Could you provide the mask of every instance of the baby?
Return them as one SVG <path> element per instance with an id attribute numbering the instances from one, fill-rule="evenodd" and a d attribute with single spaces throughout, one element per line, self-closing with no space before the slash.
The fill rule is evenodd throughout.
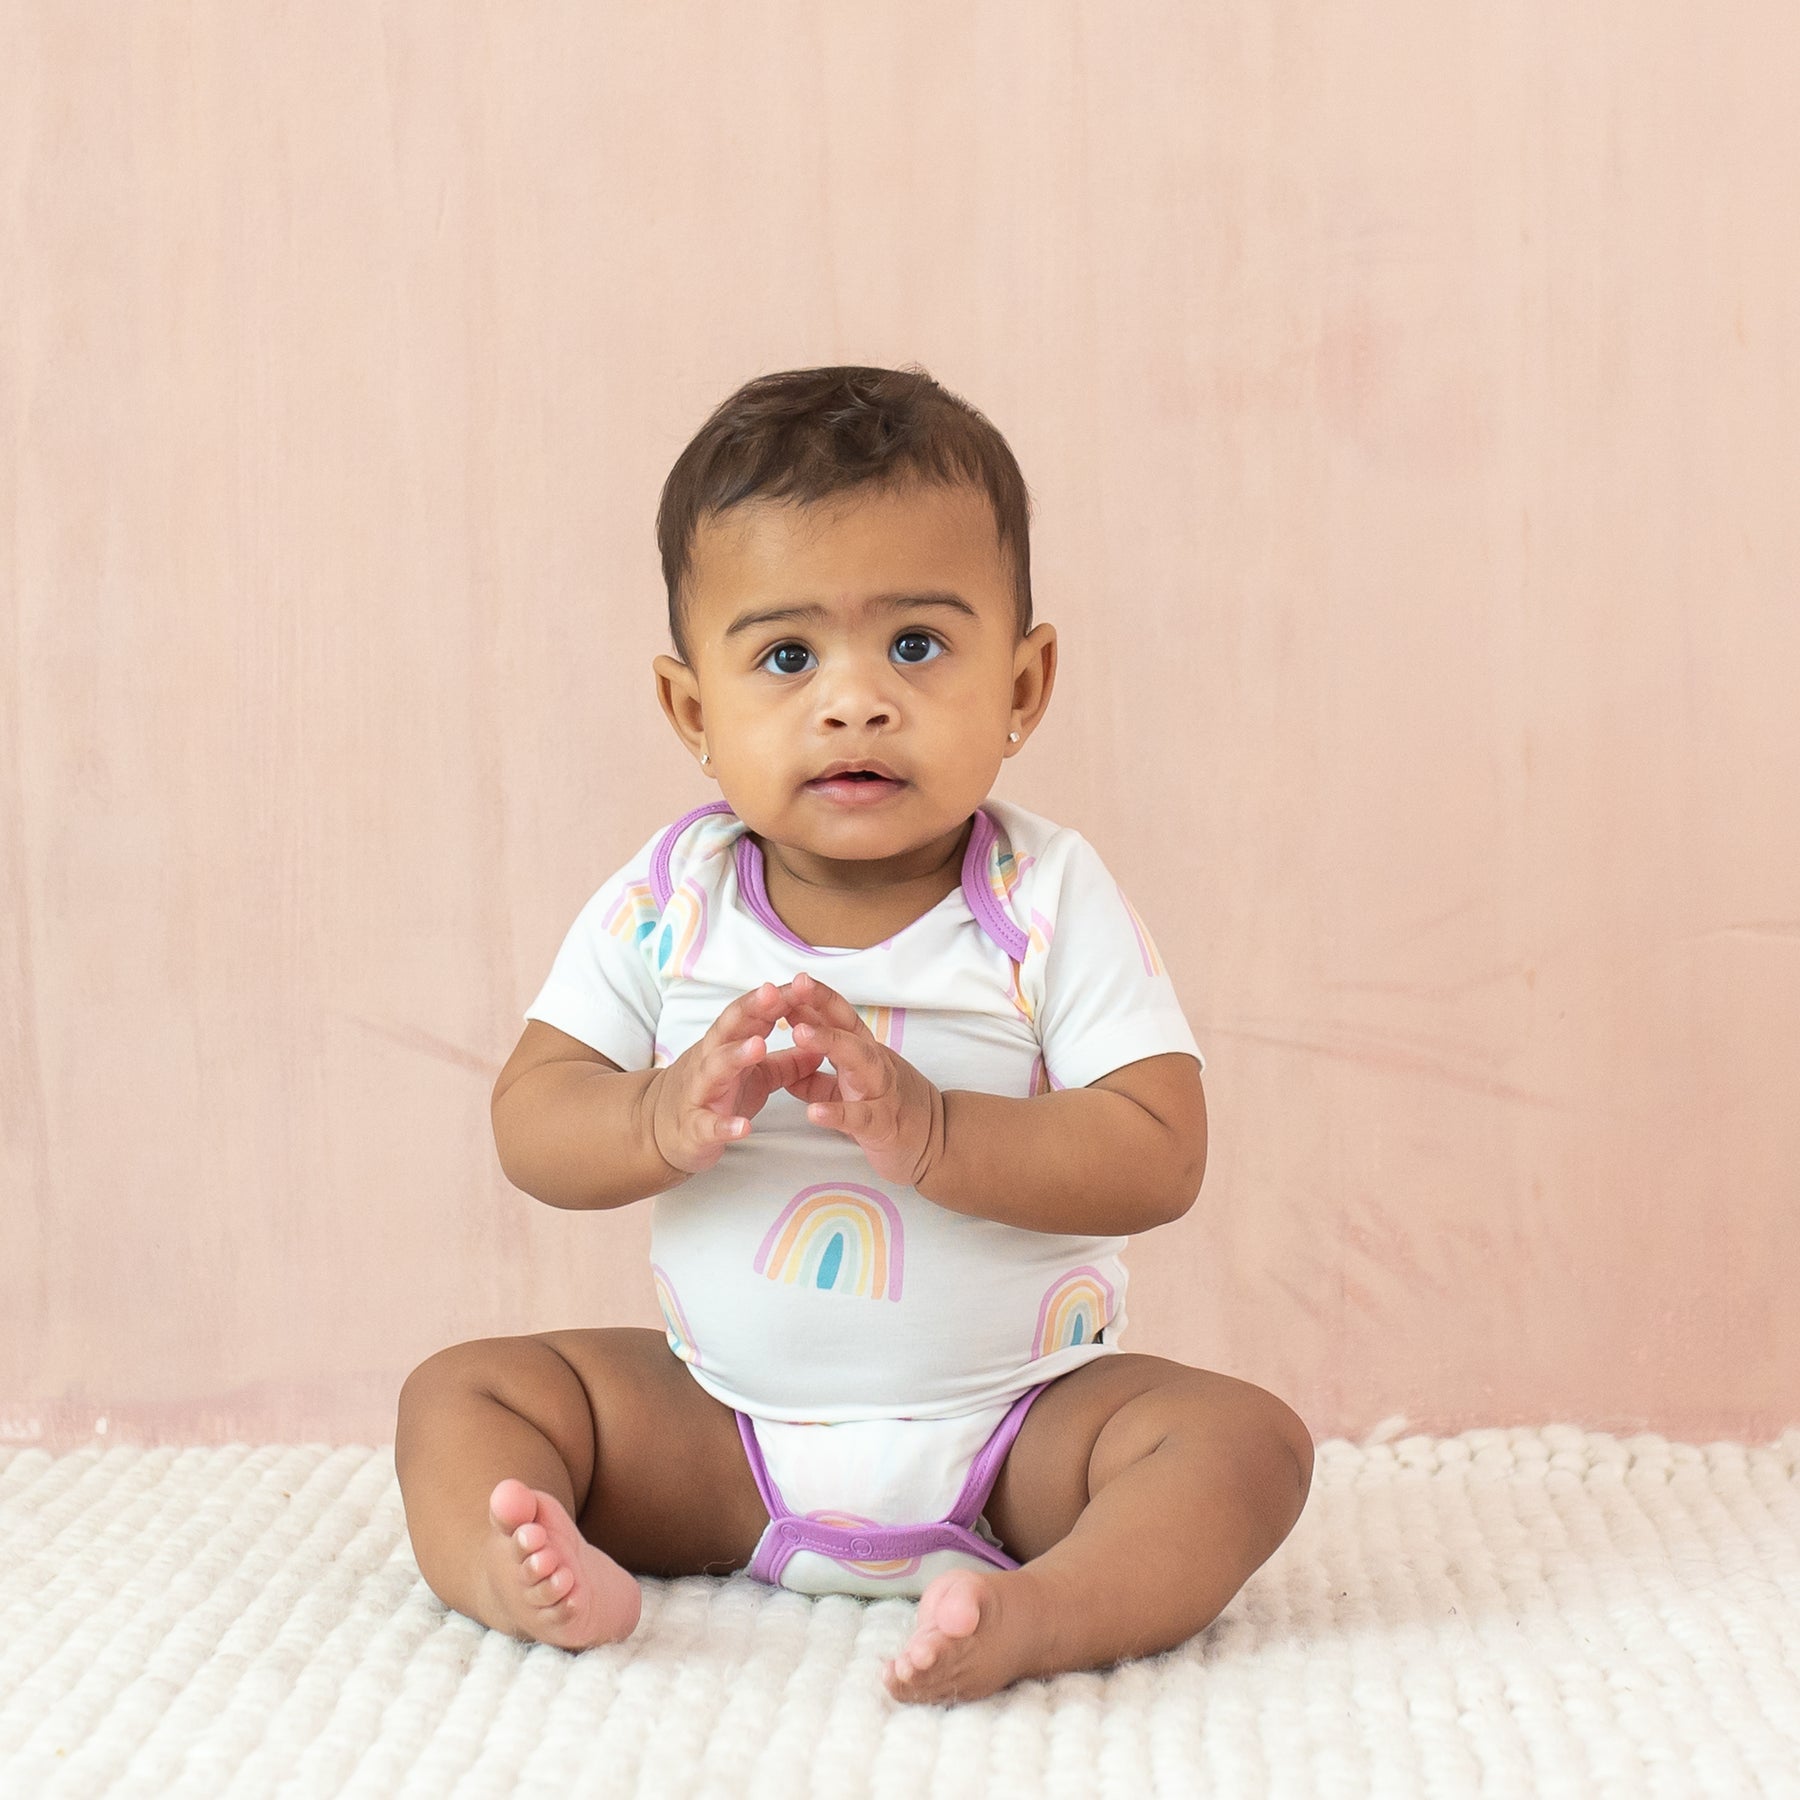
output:
<path id="1" fill-rule="evenodd" d="M 492 1093 L 498 1159 L 514 1185 L 561 1209 L 617 1208 L 654 1195 L 651 1270 L 666 1329 L 568 1329 L 454 1345 L 416 1368 L 400 1393 L 395 1453 L 411 1539 L 423 1577 L 446 1604 L 496 1629 L 574 1650 L 625 1638 L 640 1618 L 638 1576 L 737 1572 L 802 1592 L 917 1598 L 911 1633 L 882 1676 L 896 1700 L 943 1702 L 1175 1647 L 1210 1623 L 1296 1523 L 1311 1481 L 1312 1441 L 1289 1406 L 1246 1381 L 1123 1350 L 1126 1236 L 1180 1219 L 1201 1187 L 1207 1146 L 1202 1057 L 1144 922 L 1083 836 L 989 793 L 1045 715 L 1057 664 L 1055 629 L 1031 621 L 1026 487 L 1007 443 L 983 416 L 916 368 L 830 367 L 760 377 L 723 402 L 675 462 L 657 527 L 676 654 L 653 661 L 660 706 L 721 797 L 660 829 L 596 891 L 571 928 Z"/>

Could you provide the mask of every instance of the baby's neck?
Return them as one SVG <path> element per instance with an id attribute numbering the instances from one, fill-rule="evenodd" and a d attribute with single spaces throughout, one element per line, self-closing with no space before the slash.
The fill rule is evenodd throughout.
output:
<path id="1" fill-rule="evenodd" d="M 790 866 L 787 851 L 757 837 L 763 860 L 764 884 L 770 906 L 788 929 L 807 943 L 820 948 L 867 948 L 886 940 L 932 909 L 960 885 L 962 860 L 973 825 L 972 818 L 936 848 L 935 858 L 914 874 L 872 884 L 840 885 L 822 877 L 816 865 L 805 873 Z"/>

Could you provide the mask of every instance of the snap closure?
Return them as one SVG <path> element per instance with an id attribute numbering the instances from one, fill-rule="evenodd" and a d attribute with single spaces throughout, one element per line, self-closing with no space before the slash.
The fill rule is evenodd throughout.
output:
<path id="1" fill-rule="evenodd" d="M 801 1534 L 800 1527 L 792 1522 L 784 1522 L 777 1527 L 778 1536 L 788 1542 L 793 1542 L 798 1540 Z"/>
<path id="2" fill-rule="evenodd" d="M 865 1537 L 856 1537 L 851 1540 L 851 1548 L 854 1555 L 859 1559 L 867 1559 L 871 1556 L 873 1548 L 871 1540 Z"/>

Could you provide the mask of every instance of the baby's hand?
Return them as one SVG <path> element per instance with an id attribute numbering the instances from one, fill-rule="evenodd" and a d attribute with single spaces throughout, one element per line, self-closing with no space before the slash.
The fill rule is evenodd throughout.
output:
<path id="1" fill-rule="evenodd" d="M 816 1073 L 825 1053 L 819 1049 L 790 1049 L 769 1055 L 765 1034 L 788 1008 L 787 990 L 768 983 L 728 1004 L 704 1035 L 661 1071 L 648 1106 L 655 1149 L 668 1165 L 691 1174 L 713 1167 L 727 1144 L 748 1134 L 750 1121 L 772 1094 Z"/>
<path id="2" fill-rule="evenodd" d="M 941 1154 L 945 1137 L 942 1092 L 905 1059 L 876 1039 L 846 998 L 802 971 L 788 985 L 787 1015 L 794 1028 L 795 1045 L 828 1058 L 836 1074 L 809 1071 L 785 1084 L 807 1106 L 810 1121 L 843 1131 L 858 1143 L 875 1173 L 884 1180 L 916 1188 Z"/>

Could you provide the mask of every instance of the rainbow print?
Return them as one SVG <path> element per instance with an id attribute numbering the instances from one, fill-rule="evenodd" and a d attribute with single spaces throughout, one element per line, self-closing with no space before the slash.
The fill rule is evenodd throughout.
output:
<path id="1" fill-rule="evenodd" d="M 602 915 L 602 925 L 612 935 L 637 946 L 656 928 L 657 914 L 653 892 L 646 882 L 633 880 L 625 884 Z"/>
<path id="2" fill-rule="evenodd" d="M 891 1199 L 870 1186 L 843 1182 L 816 1184 L 800 1191 L 783 1209 L 764 1237 L 753 1266 L 773 1281 L 865 1298 L 900 1300 L 903 1275 L 903 1235 L 900 1214 Z"/>
<path id="3" fill-rule="evenodd" d="M 905 1008 L 874 1005 L 870 1006 L 856 1006 L 852 1008 L 867 1026 L 877 1041 L 899 1054 L 904 1034 Z"/>
<path id="4" fill-rule="evenodd" d="M 1031 1024 L 1033 1016 L 1030 1004 L 1023 992 L 1021 983 L 1022 963 L 1012 960 L 1009 964 L 1010 996 L 1013 1004 L 1021 1019 Z"/>
<path id="5" fill-rule="evenodd" d="M 916 1555 L 908 1558 L 862 1561 L 841 1557 L 830 1558 L 843 1566 L 875 1579 L 902 1579 L 916 1573 L 920 1569 L 922 1558 Z M 849 1513 L 826 1511 L 813 1511 L 803 1516 L 820 1523 L 850 1529 L 861 1527 L 882 1528 L 877 1521 Z"/>
<path id="6" fill-rule="evenodd" d="M 1129 918 L 1137 938 L 1141 956 L 1147 973 L 1154 976 L 1161 972 L 1162 966 L 1153 941 L 1146 925 L 1123 891 L 1115 882 L 1119 897 Z"/>
<path id="7" fill-rule="evenodd" d="M 685 977 L 692 974 L 706 935 L 704 892 L 693 882 L 684 880 L 674 891 L 663 914 L 655 946 L 655 967 L 659 973 L 675 973 Z"/>
<path id="8" fill-rule="evenodd" d="M 692 1365 L 699 1365 L 699 1356 L 693 1341 L 692 1333 L 671 1282 L 663 1269 L 653 1263 L 651 1267 L 657 1301 L 665 1321 L 666 1333 L 671 1349 L 678 1358 Z"/>
<path id="9" fill-rule="evenodd" d="M 1093 1342 L 1113 1316 L 1115 1297 L 1111 1284 L 1090 1264 L 1069 1270 L 1048 1289 L 1041 1304 L 1032 1349 L 1033 1360 L 1068 1347 Z"/>
<path id="10" fill-rule="evenodd" d="M 1066 1086 L 1050 1072 L 1040 1049 L 1033 1061 L 1028 1080 L 1027 1099 L 1042 1093 L 1061 1090 Z"/>
<path id="11" fill-rule="evenodd" d="M 1033 1009 L 1023 989 L 1022 976 L 1023 961 L 1036 957 L 1042 960 L 1050 945 L 1054 928 L 1050 920 L 1033 907 L 1030 912 L 1027 949 L 1023 960 L 1013 962 L 1010 966 L 1011 998 L 1016 1010 L 1027 1023 L 1034 1023 Z"/>
<path id="12" fill-rule="evenodd" d="M 1028 854 L 1016 857 L 1010 847 L 1003 847 L 996 841 L 989 863 L 988 878 L 990 888 L 1004 908 L 1009 904 L 1013 888 L 1036 859 Z"/>

